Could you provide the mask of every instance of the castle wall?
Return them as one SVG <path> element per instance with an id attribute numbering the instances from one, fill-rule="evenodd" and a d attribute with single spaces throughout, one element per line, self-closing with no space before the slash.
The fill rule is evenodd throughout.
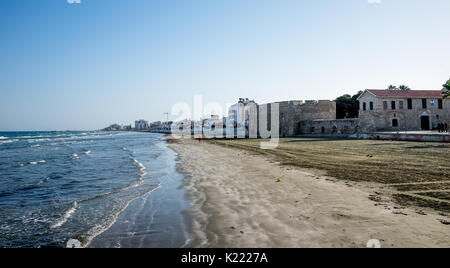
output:
<path id="1" fill-rule="evenodd" d="M 268 120 L 268 125 L 267 129 L 270 129 L 272 116 L 271 115 L 271 107 L 274 103 L 279 105 L 279 133 L 280 137 L 294 136 L 300 134 L 300 127 L 299 122 L 306 120 L 336 120 L 336 105 L 335 101 L 321 100 L 319 101 L 290 101 L 273 103 L 267 104 Z"/>
<path id="2" fill-rule="evenodd" d="M 358 133 L 360 129 L 359 126 L 359 119 L 337 119 L 333 120 L 304 120 L 299 122 L 299 134 L 348 134 L 353 134 Z"/>

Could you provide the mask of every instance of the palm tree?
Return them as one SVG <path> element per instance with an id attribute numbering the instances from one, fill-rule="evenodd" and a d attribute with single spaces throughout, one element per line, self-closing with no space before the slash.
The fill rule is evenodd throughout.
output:
<path id="1" fill-rule="evenodd" d="M 397 87 L 393 85 L 389 85 L 388 90 L 397 90 Z"/>
<path id="2" fill-rule="evenodd" d="M 412 90 L 407 86 L 405 85 L 400 85 L 399 88 L 399 90 L 406 91 Z"/>
<path id="3" fill-rule="evenodd" d="M 442 92 L 442 94 L 444 99 L 449 98 L 450 96 L 450 80 L 448 80 L 446 84 L 443 85 L 444 88 L 442 88 L 446 91 Z"/>

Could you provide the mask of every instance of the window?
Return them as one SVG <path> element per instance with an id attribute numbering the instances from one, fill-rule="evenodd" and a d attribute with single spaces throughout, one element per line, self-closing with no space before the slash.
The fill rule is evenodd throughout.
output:
<path id="1" fill-rule="evenodd" d="M 427 109 L 427 99 L 422 99 L 422 105 L 423 109 Z"/>
<path id="2" fill-rule="evenodd" d="M 399 109 L 402 110 L 404 109 L 404 103 L 405 102 L 401 101 L 399 103 Z"/>
<path id="3" fill-rule="evenodd" d="M 392 126 L 394 127 L 398 127 L 398 119 L 393 119 L 392 122 Z"/>
<path id="4" fill-rule="evenodd" d="M 408 99 L 407 101 L 408 105 L 407 103 L 408 107 L 409 110 L 413 109 L 413 106 L 412 99 Z"/>
<path id="5" fill-rule="evenodd" d="M 383 103 L 383 109 L 386 110 L 388 109 L 388 103 L 389 102 L 385 101 Z"/>
<path id="6" fill-rule="evenodd" d="M 366 103 L 364 101 L 363 106 L 363 111 L 366 111 Z"/>
<path id="7" fill-rule="evenodd" d="M 443 109 L 443 101 L 444 100 L 440 99 L 438 101 L 438 107 L 439 109 Z"/>
<path id="8" fill-rule="evenodd" d="M 393 101 L 392 100 L 391 105 L 392 110 L 395 110 L 396 108 L 396 103 L 397 102 Z"/>
<path id="9" fill-rule="evenodd" d="M 372 102 L 370 102 L 370 110 L 374 110 L 374 103 Z"/>

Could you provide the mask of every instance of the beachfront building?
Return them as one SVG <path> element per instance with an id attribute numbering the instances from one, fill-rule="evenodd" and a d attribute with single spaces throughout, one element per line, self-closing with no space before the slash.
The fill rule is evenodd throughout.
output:
<path id="1" fill-rule="evenodd" d="M 122 130 L 127 131 L 131 131 L 132 129 L 132 125 L 130 124 L 131 125 L 126 125 L 122 127 Z"/>
<path id="2" fill-rule="evenodd" d="M 159 129 L 160 129 L 160 132 L 165 133 L 171 133 L 173 122 L 174 121 L 165 121 L 167 122 L 162 122 Z"/>
<path id="3" fill-rule="evenodd" d="M 202 122 L 203 134 L 209 136 L 214 136 L 218 137 L 223 136 L 224 132 L 225 125 L 224 124 L 224 118 L 218 115 L 212 115 L 208 118 L 204 119 L 202 119 Z"/>
<path id="4" fill-rule="evenodd" d="M 301 122 L 316 120 L 336 120 L 336 104 L 334 101 L 326 100 L 310 100 L 306 101 L 296 100 L 291 101 L 286 101 L 267 104 L 267 110 L 268 116 L 267 125 L 267 129 L 271 129 L 271 120 L 273 120 L 271 113 L 272 105 L 277 104 L 279 107 L 279 133 L 280 137 L 284 137 L 293 136 L 301 134 L 308 134 L 302 132 L 302 127 Z"/>
<path id="5" fill-rule="evenodd" d="M 238 102 L 230 107 L 228 111 L 228 117 L 224 120 L 226 120 L 226 128 L 230 129 L 234 129 L 234 135 L 243 136 L 248 136 L 249 126 L 249 122 L 252 116 L 256 119 L 258 105 L 255 101 L 247 98 L 240 98 Z"/>
<path id="6" fill-rule="evenodd" d="M 272 130 L 272 122 L 278 126 L 279 130 L 279 137 L 285 137 L 299 135 L 308 133 L 312 128 L 308 125 L 314 120 L 332 120 L 336 121 L 336 102 L 328 100 L 309 100 L 305 101 L 299 100 L 284 101 L 258 105 L 255 101 L 241 98 L 238 103 L 230 107 L 228 115 L 228 120 L 227 125 L 235 130 L 235 135 L 248 137 L 254 135 L 260 136 Z M 330 126 L 328 132 L 333 132 L 333 127 L 343 129 L 343 125 L 352 125 L 353 130 L 355 130 L 354 126 L 355 122 L 337 122 L 337 126 Z M 276 118 L 277 124 L 272 117 L 272 108 L 274 108 L 278 105 L 278 118 Z M 256 126 L 256 131 L 252 132 L 253 127 L 251 125 L 253 121 Z M 309 123 L 300 124 L 306 121 Z"/>
<path id="7" fill-rule="evenodd" d="M 450 99 L 443 99 L 441 90 L 410 90 L 406 91 L 396 90 L 366 90 L 359 98 L 360 106 L 359 116 L 361 129 L 363 132 L 386 131 L 406 131 L 429 130 L 435 129 L 438 123 L 450 123 Z"/>
<path id="8" fill-rule="evenodd" d="M 108 127 L 102 130 L 105 131 L 119 131 L 123 130 L 123 127 L 121 125 L 117 124 L 113 124 Z"/>
<path id="9" fill-rule="evenodd" d="M 232 126 L 236 127 L 248 125 L 248 123 L 250 116 L 250 112 L 253 108 L 257 107 L 257 103 L 253 100 L 249 100 L 248 98 L 240 98 L 238 102 L 230 107 L 228 113 L 228 121 Z"/>
<path id="10" fill-rule="evenodd" d="M 149 122 L 144 120 L 138 120 L 136 121 L 135 122 L 135 130 L 137 131 L 141 131 L 148 130 L 150 127 Z"/>

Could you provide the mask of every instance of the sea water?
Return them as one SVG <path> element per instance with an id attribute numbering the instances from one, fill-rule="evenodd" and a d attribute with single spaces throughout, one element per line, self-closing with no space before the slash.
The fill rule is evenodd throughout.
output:
<path id="1" fill-rule="evenodd" d="M 163 136 L 159 134 L 130 132 L 0 132 L 0 247 L 64 247 L 68 246 L 97 247 L 182 247 L 188 240 L 183 212 L 189 205 L 181 188 L 184 176 L 176 171 L 176 154 L 168 148 Z"/>

